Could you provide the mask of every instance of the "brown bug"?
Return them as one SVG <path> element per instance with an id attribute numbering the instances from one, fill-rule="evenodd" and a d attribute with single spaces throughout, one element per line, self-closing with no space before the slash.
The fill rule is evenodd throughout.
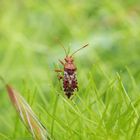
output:
<path id="1" fill-rule="evenodd" d="M 88 46 L 88 44 L 84 45 L 84 46 L 77 50 L 73 53 L 70 55 L 68 55 L 65 48 L 59 40 L 59 42 L 64 50 L 66 55 L 64 59 L 65 62 L 64 62 L 60 60 L 58 61 L 63 65 L 64 69 L 63 70 L 61 69 L 57 69 L 54 71 L 58 73 L 58 78 L 59 80 L 63 80 L 63 89 L 65 93 L 65 94 L 69 99 L 73 94 L 73 93 L 76 89 L 78 92 L 78 85 L 76 75 L 76 71 L 77 69 L 74 63 L 74 60 L 73 55 L 79 51 L 80 50 Z M 63 72 L 63 76 L 62 74 Z"/>

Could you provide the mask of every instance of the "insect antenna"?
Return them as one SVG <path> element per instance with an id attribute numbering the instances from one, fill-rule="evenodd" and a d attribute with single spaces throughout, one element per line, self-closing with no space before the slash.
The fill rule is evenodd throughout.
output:
<path id="1" fill-rule="evenodd" d="M 72 56 L 79 51 L 84 48 L 88 46 L 88 44 L 85 45 L 77 50 L 73 53 L 72 53 L 71 57 Z"/>
<path id="2" fill-rule="evenodd" d="M 62 42 L 57 38 L 56 39 L 56 40 L 64 50 L 66 55 L 67 57 L 68 55 L 68 54 Z"/>

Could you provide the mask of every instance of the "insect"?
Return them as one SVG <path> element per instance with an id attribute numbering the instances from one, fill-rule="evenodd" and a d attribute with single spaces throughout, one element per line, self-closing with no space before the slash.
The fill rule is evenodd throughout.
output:
<path id="1" fill-rule="evenodd" d="M 70 55 L 67 52 L 65 48 L 59 40 L 59 44 L 60 43 L 62 48 L 64 49 L 66 57 L 65 55 L 65 57 L 63 61 L 61 60 L 58 61 L 63 65 L 63 69 L 55 69 L 55 73 L 56 72 L 59 74 L 57 75 L 59 80 L 63 80 L 63 89 L 67 98 L 70 98 L 72 96 L 74 91 L 77 90 L 78 92 L 78 81 L 77 83 L 76 73 L 77 69 L 74 63 L 74 60 L 73 55 L 76 53 L 80 50 L 88 46 L 88 44 L 87 44 L 80 48 Z"/>

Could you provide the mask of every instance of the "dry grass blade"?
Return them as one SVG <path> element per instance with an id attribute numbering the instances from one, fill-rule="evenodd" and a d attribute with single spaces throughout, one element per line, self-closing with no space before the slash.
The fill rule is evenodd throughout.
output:
<path id="1" fill-rule="evenodd" d="M 22 96 L 9 85 L 6 85 L 6 88 L 8 92 L 9 98 L 10 96 L 11 101 L 13 104 L 21 119 L 32 135 L 35 140 L 47 140 L 49 139 L 48 136 L 46 128 L 43 126 L 37 118 L 36 116 L 29 105 Z"/>

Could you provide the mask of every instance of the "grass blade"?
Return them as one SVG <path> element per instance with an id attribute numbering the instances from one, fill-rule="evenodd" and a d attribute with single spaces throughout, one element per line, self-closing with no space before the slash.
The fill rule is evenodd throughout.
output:
<path id="1" fill-rule="evenodd" d="M 32 135 L 35 140 L 47 140 L 49 139 L 48 136 L 46 128 L 42 125 L 42 123 L 38 120 L 36 116 L 29 105 L 22 96 L 9 85 L 6 85 L 6 88 L 11 101 L 13 104 L 16 110 L 19 115 L 19 116 Z"/>

